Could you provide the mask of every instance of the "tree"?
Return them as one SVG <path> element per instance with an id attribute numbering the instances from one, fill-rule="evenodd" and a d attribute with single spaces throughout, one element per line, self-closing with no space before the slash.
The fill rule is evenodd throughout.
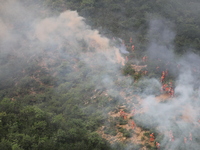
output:
<path id="1" fill-rule="evenodd" d="M 0 143 L 0 150 L 12 150 L 12 147 L 11 142 L 7 141 L 9 140 L 3 139 L 2 139 Z"/>

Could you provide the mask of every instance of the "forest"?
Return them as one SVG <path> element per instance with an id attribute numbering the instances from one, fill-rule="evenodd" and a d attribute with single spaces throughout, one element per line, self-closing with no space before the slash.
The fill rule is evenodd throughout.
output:
<path id="1" fill-rule="evenodd" d="M 200 70 L 199 66 L 200 38 L 200 2 L 196 0 L 123 0 L 15 0 L 7 0 L 0 5 L 0 134 L 0 150 L 140 150 L 144 149 L 153 150 L 160 149 L 167 150 L 171 149 L 182 150 L 186 149 L 197 150 L 200 144 L 199 130 L 200 126 L 199 107 L 200 85 L 199 78 Z"/>

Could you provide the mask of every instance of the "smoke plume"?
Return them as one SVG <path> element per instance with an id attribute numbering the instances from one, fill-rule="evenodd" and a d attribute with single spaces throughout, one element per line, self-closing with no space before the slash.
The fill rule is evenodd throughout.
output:
<path id="1" fill-rule="evenodd" d="M 98 30 L 94 30 L 84 22 L 84 18 L 78 15 L 76 11 L 69 10 L 64 12 L 57 16 L 41 18 L 36 16 L 33 8 L 28 9 L 19 2 L 14 0 L 10 0 L 1 3 L 0 10 L 0 49 L 1 55 L 7 58 L 11 55 L 18 58 L 21 64 L 13 64 L 18 68 L 22 69 L 25 64 L 37 56 L 46 57 L 53 59 L 58 55 L 67 60 L 78 59 L 86 63 L 88 67 L 92 69 L 94 73 L 91 79 L 96 81 L 97 88 L 106 88 L 107 92 L 112 96 L 118 96 L 122 87 L 126 87 L 124 91 L 127 94 L 136 94 L 143 98 L 141 106 L 148 109 L 144 112 L 145 116 L 140 118 L 142 124 L 149 125 L 145 120 L 146 117 L 151 119 L 155 124 L 155 128 L 165 136 L 161 139 L 161 144 L 166 150 L 173 149 L 198 149 L 199 145 L 198 131 L 200 126 L 199 121 L 199 107 L 200 103 L 198 102 L 200 94 L 199 83 L 199 56 L 193 53 L 189 53 L 181 57 L 175 56 L 173 43 L 176 34 L 173 28 L 174 26 L 171 22 L 170 24 L 164 19 L 157 18 L 149 20 L 149 31 L 148 35 L 150 40 L 148 48 L 146 52 L 150 61 L 160 59 L 164 65 L 159 67 L 164 70 L 168 69 L 169 73 L 175 76 L 175 96 L 164 102 L 158 102 L 156 98 L 158 92 L 161 85 L 160 81 L 154 78 L 146 79 L 138 82 L 139 85 L 144 85 L 142 89 L 137 89 L 131 86 L 133 80 L 129 77 L 122 76 L 120 68 L 126 63 L 121 53 L 128 54 L 129 52 L 125 49 L 124 45 L 120 45 L 112 46 L 111 40 L 99 34 Z M 1 65 L 4 65 L 5 61 L 0 61 Z M 173 133 L 174 142 L 170 137 Z M 184 138 L 187 138 L 187 142 L 184 143 Z M 11 69 L 9 73 L 15 73 Z M 3 74 L 4 69 L 0 74 Z M 193 139 L 190 139 L 191 135 Z"/>
<path id="2" fill-rule="evenodd" d="M 145 97 L 143 103 L 143 107 L 147 108 L 146 117 L 151 118 L 151 121 L 154 122 L 154 127 L 161 133 L 165 136 L 162 138 L 161 147 L 163 146 L 163 149 L 198 149 L 199 145 L 198 142 L 198 138 L 197 134 L 199 129 L 199 116 L 198 118 L 199 110 L 199 82 L 198 84 L 199 68 L 198 66 L 199 62 L 199 56 L 193 53 L 188 53 L 181 57 L 176 56 L 173 51 L 174 50 L 173 43 L 175 33 L 171 27 L 171 25 L 166 25 L 165 20 L 161 19 L 154 19 L 150 21 L 149 35 L 151 39 L 147 53 L 150 60 L 160 59 L 162 62 L 161 67 L 163 71 L 167 69 L 167 70 L 175 75 L 175 80 L 174 84 L 175 88 L 175 96 L 163 102 L 157 102 L 156 95 L 152 95 Z M 144 121 L 143 123 L 151 128 L 149 123 Z M 169 63 L 171 65 L 165 65 Z"/>

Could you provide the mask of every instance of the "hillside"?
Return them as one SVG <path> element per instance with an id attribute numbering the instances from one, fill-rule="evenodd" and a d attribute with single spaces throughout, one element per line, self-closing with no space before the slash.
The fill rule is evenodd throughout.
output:
<path id="1" fill-rule="evenodd" d="M 199 113 L 199 76 L 200 72 L 199 63 L 200 40 L 199 17 L 199 9 L 200 4 L 197 0 L 187 1 L 155 0 L 151 1 L 127 0 L 123 1 L 105 0 L 100 1 L 94 0 L 47 0 L 43 1 L 37 0 L 9 0 L 2 3 L 0 7 L 0 129 L 0 150 L 102 150 L 135 150 L 156 149 L 171 150 L 198 149 L 200 140 L 199 135 L 200 122 Z"/>

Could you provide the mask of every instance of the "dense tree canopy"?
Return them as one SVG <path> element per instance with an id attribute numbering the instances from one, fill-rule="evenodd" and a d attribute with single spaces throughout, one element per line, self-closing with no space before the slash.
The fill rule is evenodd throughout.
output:
<path id="1" fill-rule="evenodd" d="M 64 54 L 66 47 L 60 47 L 56 45 L 62 53 L 52 53 L 57 59 L 45 61 L 50 58 L 48 54 L 52 52 L 48 48 L 44 49 L 42 55 L 33 55 L 27 56 L 22 52 L 19 57 L 16 53 L 10 53 L 6 51 L 1 51 L 0 62 L 0 150 L 100 150 L 107 150 L 114 149 L 119 150 L 124 149 L 126 144 L 116 143 L 112 145 L 97 133 L 98 128 L 105 124 L 112 124 L 104 130 L 109 134 L 116 135 L 115 123 L 128 124 L 120 119 L 112 121 L 107 115 L 109 111 L 114 111 L 118 105 L 122 105 L 123 98 L 116 92 L 110 91 L 110 96 L 102 84 L 96 85 L 106 71 L 102 69 L 97 70 L 90 67 L 83 61 L 79 59 L 76 52 L 71 49 L 70 59 Z M 20 0 L 27 8 L 32 7 L 36 7 L 38 11 L 35 13 L 44 18 L 48 16 L 55 16 L 64 11 L 69 9 L 78 11 L 80 15 L 86 18 L 85 22 L 90 25 L 92 29 L 98 29 L 102 35 L 110 38 L 115 37 L 123 39 L 127 44 L 131 37 L 136 48 L 143 52 L 145 51 L 151 39 L 148 35 L 149 30 L 149 20 L 156 18 L 165 18 L 167 21 L 163 23 L 171 25 L 176 33 L 174 42 L 175 50 L 179 55 L 190 49 L 198 53 L 200 50 L 200 16 L 199 9 L 200 3 L 196 0 L 185 0 L 181 1 L 175 0 L 123 0 L 47 0 L 43 1 L 37 0 Z M 143 76 L 142 72 L 136 73 L 129 63 L 122 68 L 115 66 L 121 69 L 122 76 L 130 76 L 138 81 Z M 118 85 L 117 89 L 123 89 L 126 84 L 115 76 L 115 72 L 111 70 L 108 74 L 114 78 L 112 82 Z M 158 77 L 161 72 L 154 72 L 153 68 L 157 60 L 149 62 L 149 77 Z M 119 129 L 127 139 L 131 136 L 127 130 Z M 136 91 L 142 90 L 144 85 L 137 83 L 133 85 L 137 87 Z M 129 58 L 134 58 L 141 53 L 131 53 L 129 48 Z M 26 26 L 14 26 L 16 32 L 22 28 L 26 29 L 28 25 Z M 82 47 L 81 52 L 85 52 L 85 47 L 87 47 L 84 42 L 79 42 Z M 174 79 L 177 72 L 175 71 L 170 74 L 169 80 Z M 139 145 L 130 145 L 128 149 L 134 148 L 139 149 Z M 20 49 L 25 45 L 17 45 L 16 50 Z M 159 90 L 155 91 L 151 91 L 148 93 L 155 93 Z M 31 46 L 24 47 L 31 50 Z M 109 84 L 109 77 L 105 82 Z M 43 65 L 44 62 L 48 62 L 48 65 Z M 24 43 L 29 42 L 25 38 Z M 47 7 L 50 11 L 46 11 Z M 127 84 L 132 85 L 133 83 Z"/>

